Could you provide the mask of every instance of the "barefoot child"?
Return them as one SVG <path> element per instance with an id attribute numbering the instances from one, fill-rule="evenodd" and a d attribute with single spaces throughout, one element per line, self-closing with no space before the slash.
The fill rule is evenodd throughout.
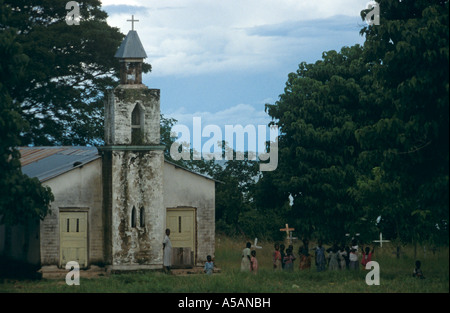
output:
<path id="1" fill-rule="evenodd" d="M 258 270 L 258 260 L 256 258 L 256 252 L 257 251 L 253 250 L 251 252 L 251 271 L 255 274 L 257 274 Z"/>

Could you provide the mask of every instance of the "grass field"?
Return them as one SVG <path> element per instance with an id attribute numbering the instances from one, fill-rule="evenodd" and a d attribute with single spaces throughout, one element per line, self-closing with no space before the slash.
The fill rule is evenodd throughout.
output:
<path id="1" fill-rule="evenodd" d="M 273 243 L 261 241 L 257 244 L 264 248 L 256 251 L 260 269 L 257 275 L 240 272 L 240 264 L 241 252 L 244 247 L 246 240 L 240 240 L 223 237 L 217 237 L 216 243 L 215 265 L 221 269 L 221 273 L 210 276 L 206 275 L 191 275 L 183 276 L 167 275 L 161 272 L 152 272 L 121 274 L 89 279 L 81 277 L 79 286 L 66 286 L 65 279 L 57 280 L 0 280 L 0 292 L 35 292 L 39 293 L 52 292 L 115 292 L 136 293 L 141 292 L 164 293 L 298 293 L 434 293 L 449 293 L 449 252 L 448 247 L 439 249 L 434 253 L 430 252 L 424 253 L 423 248 L 418 249 L 417 258 L 421 260 L 425 279 L 421 280 L 411 277 L 415 261 L 412 247 L 404 247 L 398 260 L 393 253 L 395 248 L 386 243 L 382 248 L 376 247 L 373 260 L 378 262 L 380 266 L 380 285 L 369 286 L 364 282 L 367 271 L 363 270 L 356 271 L 316 272 L 314 266 L 309 270 L 300 271 L 296 260 L 294 272 L 273 272 L 272 267 L 271 255 L 273 250 Z M 298 244 L 294 245 L 294 250 L 298 251 Z"/>

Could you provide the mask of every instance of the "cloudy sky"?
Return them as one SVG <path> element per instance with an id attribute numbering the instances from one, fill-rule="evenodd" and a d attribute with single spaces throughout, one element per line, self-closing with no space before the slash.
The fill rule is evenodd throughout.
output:
<path id="1" fill-rule="evenodd" d="M 358 32 L 365 24 L 360 17 L 360 11 L 366 7 L 368 0 L 176 0 L 136 1 L 132 0 L 102 0 L 103 8 L 109 14 L 108 23 L 127 35 L 132 23 L 125 21 L 133 15 L 140 21 L 134 24 L 148 56 L 146 60 L 153 68 L 152 72 L 143 76 L 144 83 L 151 88 L 161 89 L 161 111 L 167 117 L 174 117 L 182 124 L 191 127 L 194 116 L 202 118 L 202 126 L 209 124 L 220 125 L 267 125 L 271 118 L 263 110 L 266 103 L 275 103 L 283 92 L 288 73 L 297 71 L 298 64 L 304 61 L 310 63 L 320 59 L 324 51 L 339 50 L 344 46 L 350 46 L 364 41 Z"/>

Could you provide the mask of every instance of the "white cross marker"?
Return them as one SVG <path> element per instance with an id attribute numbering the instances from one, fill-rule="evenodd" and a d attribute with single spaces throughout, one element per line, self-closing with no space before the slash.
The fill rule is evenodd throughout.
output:
<path id="1" fill-rule="evenodd" d="M 375 240 L 372 242 L 378 242 L 380 243 L 380 247 L 382 247 L 383 242 L 391 242 L 388 240 L 383 240 L 382 237 L 382 233 L 380 232 L 379 240 Z"/>
<path id="2" fill-rule="evenodd" d="M 291 230 L 290 235 L 287 239 L 288 239 L 290 244 L 294 243 L 291 241 L 299 239 L 296 237 L 292 237 L 292 232 Z"/>
<path id="3" fill-rule="evenodd" d="M 252 245 L 252 248 L 261 249 L 263 248 L 261 246 L 257 246 L 258 238 L 255 238 L 254 245 Z"/>

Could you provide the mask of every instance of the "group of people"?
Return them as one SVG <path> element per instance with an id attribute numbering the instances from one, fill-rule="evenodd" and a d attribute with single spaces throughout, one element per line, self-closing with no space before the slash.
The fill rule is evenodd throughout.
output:
<path id="1" fill-rule="evenodd" d="M 374 253 L 374 248 L 366 247 L 359 247 L 355 239 L 350 246 L 341 245 L 343 246 L 334 245 L 326 250 L 319 239 L 318 245 L 311 250 L 309 246 L 309 242 L 306 238 L 298 251 L 299 265 L 299 269 L 303 270 L 311 268 L 312 260 L 314 261 L 317 271 L 332 270 L 342 270 L 347 269 L 358 270 L 360 263 L 364 268 L 367 263 L 371 261 Z M 283 270 L 292 272 L 294 269 L 294 262 L 297 258 L 294 253 L 294 246 L 289 244 L 287 250 L 284 244 L 275 243 L 273 255 L 273 270 Z M 258 261 L 256 257 L 256 251 L 251 249 L 251 243 L 247 242 L 246 247 L 242 250 L 241 271 L 249 271 L 256 274 L 258 271 Z M 310 253 L 314 250 L 314 254 Z"/>
<path id="2" fill-rule="evenodd" d="M 348 269 L 355 270 L 359 269 L 360 264 L 365 268 L 366 264 L 371 261 L 374 253 L 374 248 L 370 249 L 370 247 L 359 247 L 357 241 L 353 239 L 350 246 L 343 245 L 339 246 L 335 244 L 331 247 L 327 249 L 324 248 L 320 239 L 317 245 L 314 249 L 309 249 L 309 242 L 306 238 L 298 251 L 299 259 L 299 269 L 303 270 L 311 268 L 312 258 L 313 256 L 316 269 L 318 272 L 326 270 L 343 270 Z M 276 262 L 275 257 L 277 254 L 277 244 L 275 245 L 274 260 L 274 268 L 276 268 Z M 310 251 L 314 251 L 314 256 L 311 255 Z M 278 250 L 282 250 L 282 245 L 280 245 Z"/>
<path id="3" fill-rule="evenodd" d="M 326 250 L 319 239 L 317 246 L 312 249 L 309 248 L 309 241 L 304 238 L 303 245 L 298 249 L 299 265 L 300 270 L 311 269 L 312 259 L 313 256 L 317 272 L 325 271 L 328 266 L 328 270 L 344 270 L 349 269 L 358 271 L 360 263 L 365 268 L 366 264 L 370 262 L 374 253 L 375 248 L 361 246 L 360 250 L 357 241 L 353 239 L 350 246 L 343 245 L 339 246 L 336 244 Z M 283 270 L 291 272 L 294 270 L 294 261 L 297 259 L 293 252 L 295 248 L 290 244 L 286 250 L 284 244 L 275 243 L 273 255 L 273 270 Z M 242 252 L 241 267 L 241 271 L 251 272 L 257 275 L 258 269 L 258 261 L 256 257 L 256 250 L 251 250 L 251 243 L 247 242 L 245 247 Z M 166 235 L 163 242 L 164 256 L 164 267 L 166 272 L 170 272 L 172 247 L 169 237 L 171 231 L 166 228 Z M 209 254 L 204 267 L 204 273 L 211 275 L 214 269 L 214 262 Z M 413 277 L 424 278 L 421 268 L 421 263 L 418 259 L 415 264 L 416 266 L 413 273 Z M 309 252 L 314 250 L 314 256 Z"/>

